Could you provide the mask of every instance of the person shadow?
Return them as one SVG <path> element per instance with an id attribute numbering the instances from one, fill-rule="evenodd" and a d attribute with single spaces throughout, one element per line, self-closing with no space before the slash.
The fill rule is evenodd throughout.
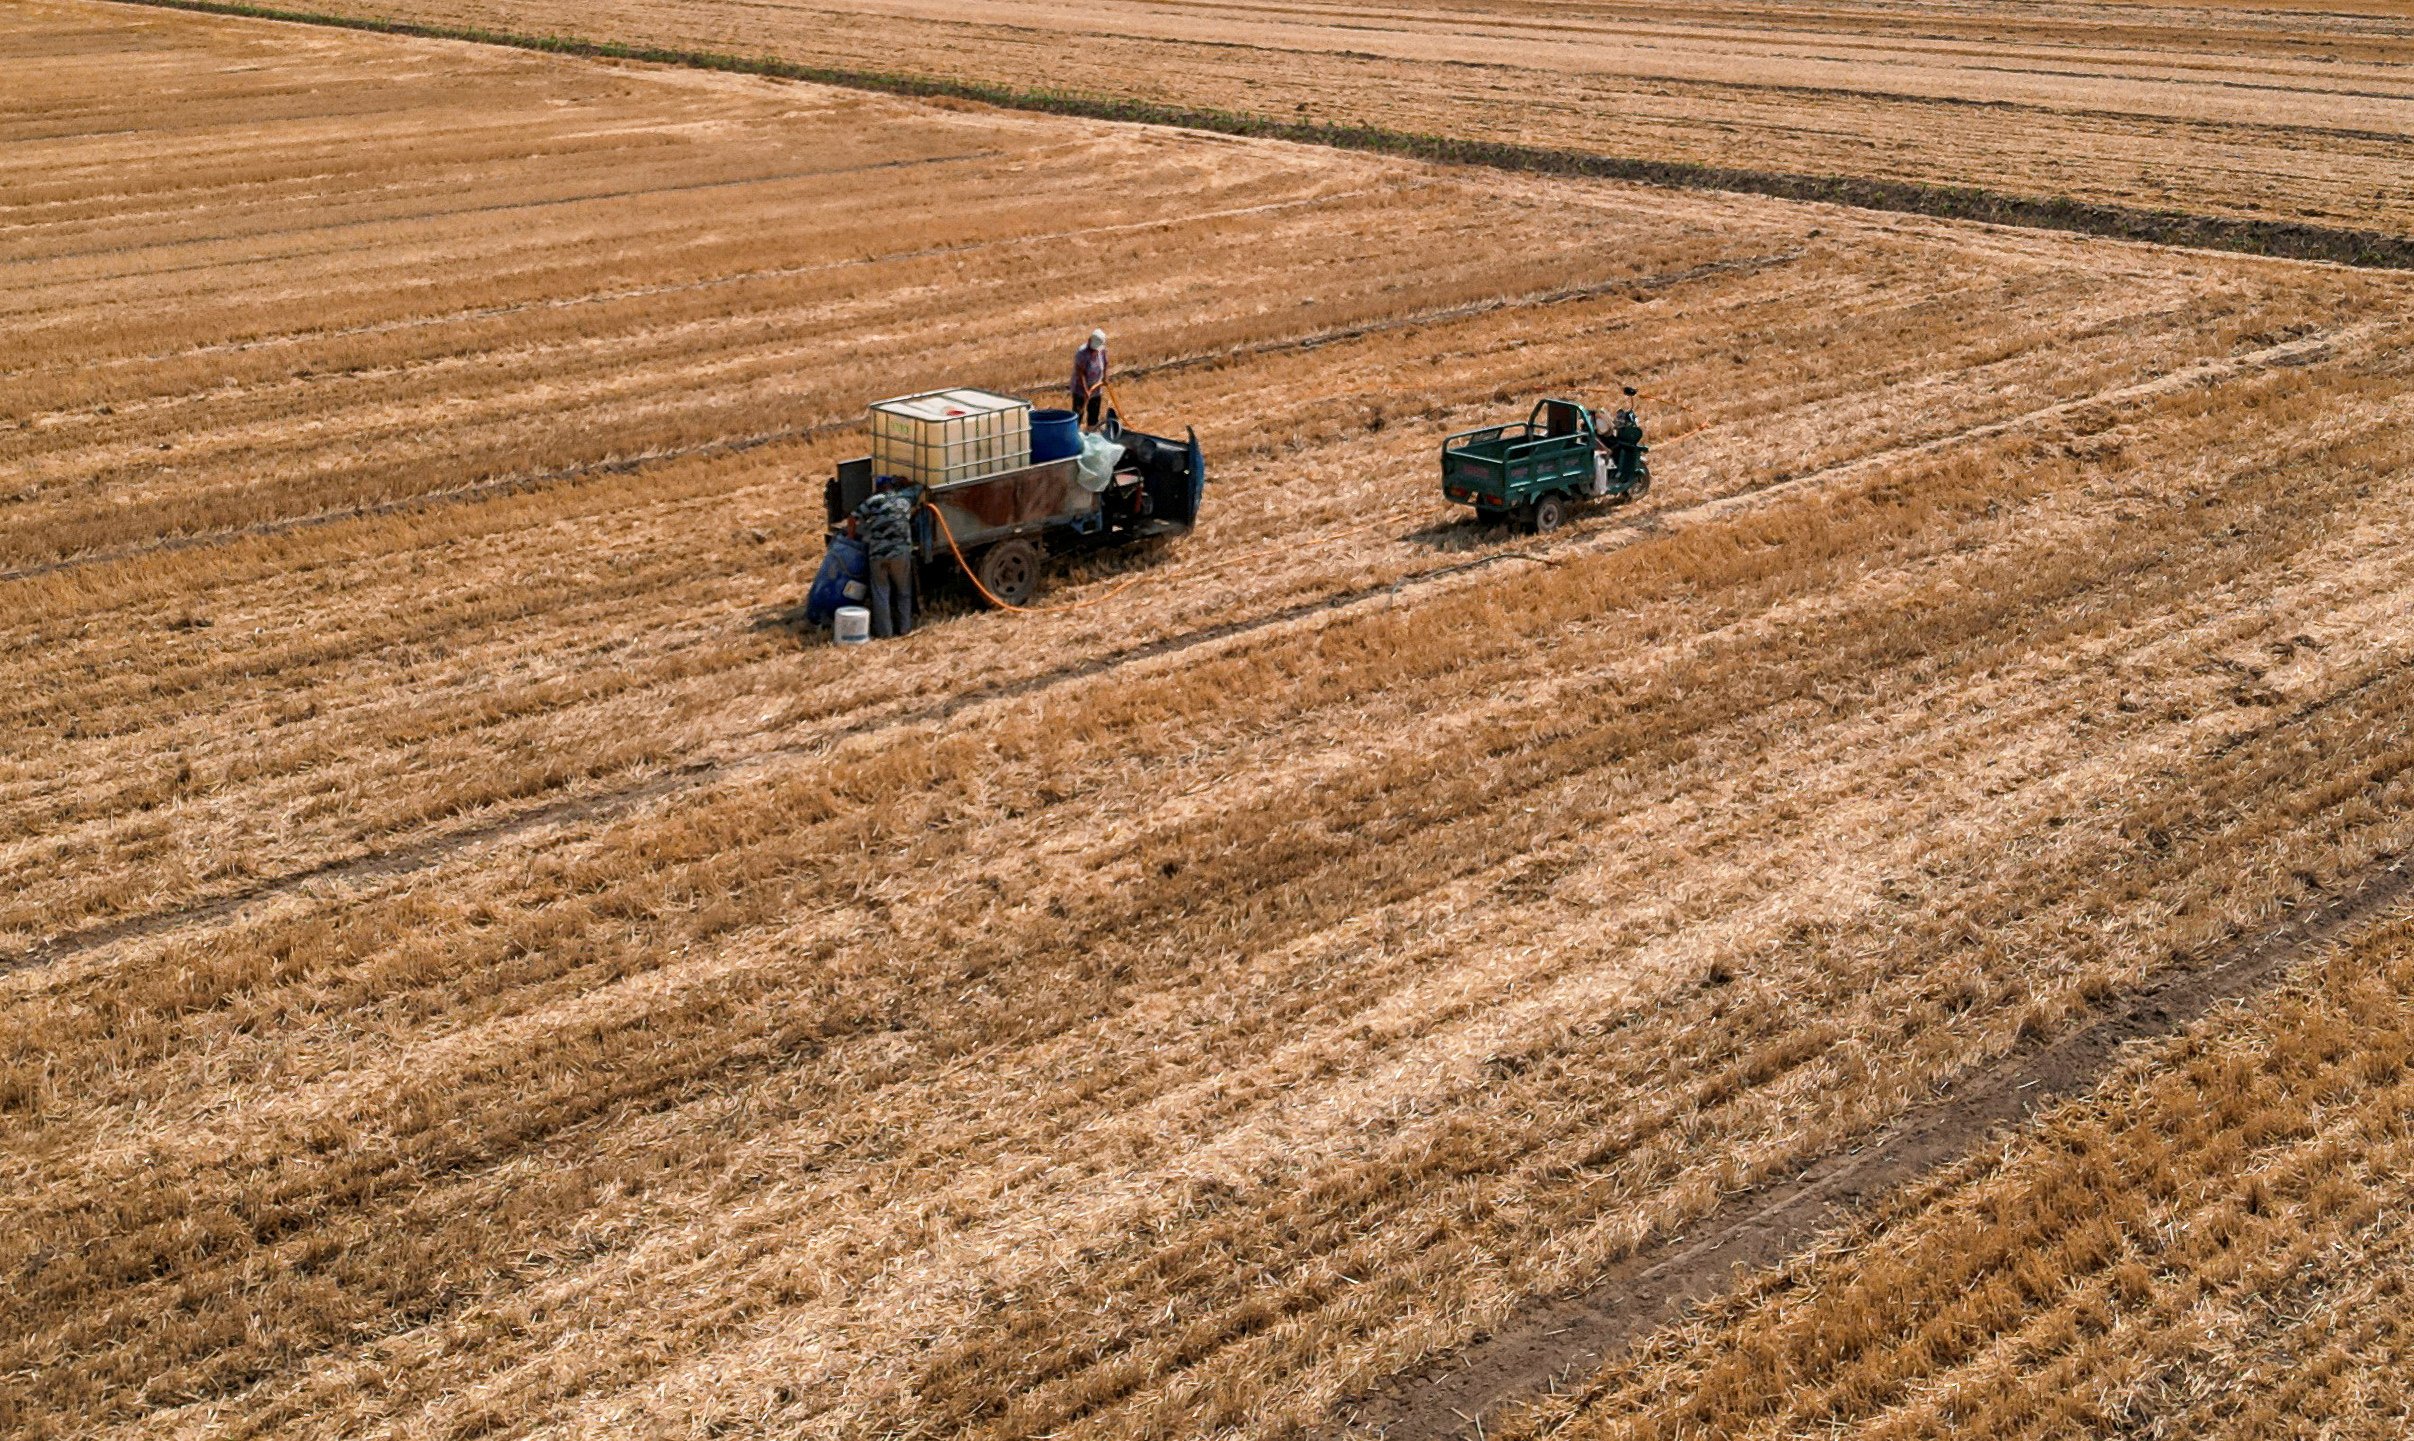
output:
<path id="1" fill-rule="evenodd" d="M 807 607 L 802 600 L 789 605 L 778 605 L 756 609 L 748 628 L 753 633 L 785 633 L 804 645 L 832 643 L 829 626 L 815 624 L 807 619 Z"/>

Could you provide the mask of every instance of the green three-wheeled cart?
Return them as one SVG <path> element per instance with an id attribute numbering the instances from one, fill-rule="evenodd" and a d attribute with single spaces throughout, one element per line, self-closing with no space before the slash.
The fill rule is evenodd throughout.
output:
<path id="1" fill-rule="evenodd" d="M 1628 402 L 1605 427 L 1596 413 L 1576 401 L 1554 398 L 1538 403 L 1527 422 L 1486 427 L 1449 436 L 1442 448 L 1443 487 L 1448 500 L 1471 505 L 1486 522 L 1514 521 L 1536 532 L 1554 530 L 1565 522 L 1573 505 L 1590 499 L 1629 499 L 1644 494 L 1651 484 L 1647 448 L 1629 387 Z"/>

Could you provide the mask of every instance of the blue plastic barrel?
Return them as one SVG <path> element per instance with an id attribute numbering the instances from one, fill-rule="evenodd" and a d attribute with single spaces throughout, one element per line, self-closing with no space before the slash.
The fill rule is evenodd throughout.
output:
<path id="1" fill-rule="evenodd" d="M 868 582 L 868 551 L 858 539 L 839 534 L 829 537 L 824 559 L 809 590 L 806 605 L 806 619 L 810 625 L 830 624 L 837 609 L 852 603 L 864 593 L 859 588 L 853 597 L 846 592 L 850 583 Z"/>
<path id="2" fill-rule="evenodd" d="M 1031 460 L 1034 464 L 1077 456 L 1082 452 L 1082 442 L 1076 413 L 1072 410 L 1034 409 L 1030 415 Z"/>

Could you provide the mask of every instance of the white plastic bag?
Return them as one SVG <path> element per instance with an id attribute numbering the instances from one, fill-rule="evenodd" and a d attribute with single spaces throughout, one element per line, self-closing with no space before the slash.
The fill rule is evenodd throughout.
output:
<path id="1" fill-rule="evenodd" d="M 1092 493 L 1102 492 L 1111 484 L 1115 469 L 1125 452 L 1125 447 L 1094 432 L 1083 434 L 1083 449 L 1077 461 L 1076 475 L 1083 488 Z"/>

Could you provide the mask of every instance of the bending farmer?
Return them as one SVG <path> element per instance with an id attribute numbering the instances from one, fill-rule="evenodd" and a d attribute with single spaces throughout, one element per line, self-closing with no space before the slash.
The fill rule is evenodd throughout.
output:
<path id="1" fill-rule="evenodd" d="M 915 579 L 912 518 L 917 505 L 918 489 L 891 475 L 875 479 L 875 492 L 856 508 L 851 518 L 868 557 L 871 627 L 874 638 L 889 638 L 909 634 L 913 626 Z"/>
<path id="2" fill-rule="evenodd" d="M 1105 392 L 1108 360 L 1105 331 L 1095 329 L 1074 357 L 1071 385 L 1072 407 L 1084 429 L 1096 429 L 1103 421 L 1106 401 Z"/>

